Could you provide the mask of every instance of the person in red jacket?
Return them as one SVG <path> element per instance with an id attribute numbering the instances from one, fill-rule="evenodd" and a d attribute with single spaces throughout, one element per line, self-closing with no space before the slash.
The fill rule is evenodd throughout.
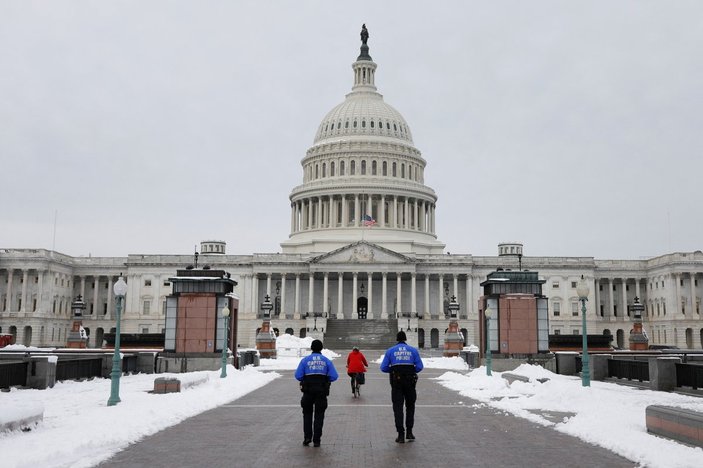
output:
<path id="1" fill-rule="evenodd" d="M 357 397 L 356 380 L 358 379 L 357 374 L 361 374 L 361 383 L 363 383 L 363 375 L 366 371 L 368 364 L 364 355 L 359 351 L 358 347 L 354 347 L 351 353 L 347 357 L 347 372 L 351 379 L 351 386 L 353 395 Z"/>

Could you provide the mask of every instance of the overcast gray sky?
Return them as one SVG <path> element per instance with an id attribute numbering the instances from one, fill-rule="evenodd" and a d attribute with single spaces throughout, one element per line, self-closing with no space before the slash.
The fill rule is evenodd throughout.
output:
<path id="1" fill-rule="evenodd" d="M 367 23 L 371 54 L 378 66 L 376 83 L 387 101 L 403 114 L 427 163 L 425 182 L 439 194 L 436 231 L 450 252 L 495 256 L 499 241 L 524 241 L 526 256 L 592 256 L 602 259 L 637 259 L 671 252 L 703 249 L 701 196 L 703 132 L 703 1 L 517 1 L 513 2 L 311 1 L 109 1 L 4 1 L 0 5 L 0 248 L 52 248 L 55 212 L 59 212 L 54 248 L 69 255 L 122 256 L 132 253 L 189 253 L 203 239 L 225 239 L 229 253 L 277 252 L 290 231 L 289 191 L 303 181 L 300 163 L 324 115 L 344 98 L 352 83 L 351 63 L 358 57 L 360 24 Z"/>

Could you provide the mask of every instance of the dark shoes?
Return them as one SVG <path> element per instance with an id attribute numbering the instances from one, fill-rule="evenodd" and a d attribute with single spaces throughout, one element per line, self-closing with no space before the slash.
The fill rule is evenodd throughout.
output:
<path id="1" fill-rule="evenodd" d="M 311 439 L 304 439 L 303 444 L 305 446 L 309 446 L 311 442 Z"/>
<path id="2" fill-rule="evenodd" d="M 408 441 L 412 441 L 416 439 L 415 438 L 414 434 L 413 434 L 411 429 L 408 429 L 405 436 Z"/>
<path id="3" fill-rule="evenodd" d="M 313 441 L 313 446 L 316 447 L 320 447 L 320 441 L 315 441 L 314 443 Z"/>
<path id="4" fill-rule="evenodd" d="M 405 443 L 405 435 L 403 431 L 399 431 L 398 433 L 398 437 L 395 440 L 395 442 L 400 443 Z"/>

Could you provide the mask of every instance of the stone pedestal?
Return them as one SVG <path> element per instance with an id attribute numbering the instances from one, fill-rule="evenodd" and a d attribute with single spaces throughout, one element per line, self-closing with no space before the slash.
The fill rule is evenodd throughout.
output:
<path id="1" fill-rule="evenodd" d="M 326 326 L 327 318 L 320 316 L 306 316 L 306 336 L 313 338 L 313 340 L 317 339 L 324 342 L 324 333 Z"/>
<path id="2" fill-rule="evenodd" d="M 676 357 L 649 358 L 649 372 L 650 386 L 651 390 L 664 391 L 673 391 L 676 387 L 676 364 L 681 362 L 681 358 Z"/>
<path id="3" fill-rule="evenodd" d="M 629 336 L 629 350 L 648 350 L 649 346 L 648 341 L 648 337 L 644 333 L 642 329 L 642 322 L 635 322 Z"/>
<path id="4" fill-rule="evenodd" d="M 589 356 L 589 365 L 590 369 L 591 379 L 597 381 L 602 381 L 608 379 L 608 360 L 612 358 L 612 355 L 606 354 L 595 354 Z"/>
<path id="5" fill-rule="evenodd" d="M 580 369 L 576 369 L 576 359 L 579 353 L 575 352 L 555 352 L 556 360 L 557 373 L 563 375 L 575 375 L 582 370 Z"/>
<path id="6" fill-rule="evenodd" d="M 82 326 L 82 319 L 74 319 L 72 326 L 67 338 L 67 348 L 86 348 L 87 344 L 88 338 Z"/>
<path id="7" fill-rule="evenodd" d="M 271 328 L 271 324 L 269 320 L 264 320 L 260 329 L 256 337 L 256 347 L 259 352 L 261 358 L 269 358 L 274 359 L 277 357 L 276 350 L 276 338 L 275 334 Z"/>
<path id="8" fill-rule="evenodd" d="M 448 357 L 458 357 L 464 345 L 464 338 L 459 329 L 459 325 L 457 319 L 451 319 L 449 325 L 447 333 L 445 335 L 443 356 Z"/>

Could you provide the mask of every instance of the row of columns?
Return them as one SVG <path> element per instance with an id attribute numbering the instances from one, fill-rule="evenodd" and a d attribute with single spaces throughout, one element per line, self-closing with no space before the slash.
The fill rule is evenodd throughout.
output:
<path id="1" fill-rule="evenodd" d="M 336 318 L 342 319 L 344 308 L 344 272 L 333 273 L 325 272 L 322 279 L 323 297 L 322 309 L 315 309 L 315 276 L 307 276 L 308 300 L 306 309 L 302 309 L 301 298 L 301 282 L 303 274 L 299 273 L 293 274 L 295 278 L 295 288 L 293 310 L 293 319 L 300 319 L 307 314 L 311 315 L 315 313 L 329 314 L 331 305 L 328 301 L 330 288 L 329 282 L 331 276 L 337 280 L 337 309 Z M 259 298 L 259 284 L 261 280 L 255 275 L 243 275 L 243 288 L 248 294 L 244 293 L 244 303 L 239 305 L 242 309 L 253 314 L 258 314 L 260 304 L 253 298 Z M 399 272 L 395 278 L 396 296 L 396 310 L 409 313 L 413 316 L 417 314 L 417 273 L 410 273 L 410 310 L 404 310 L 402 300 L 402 278 Z M 388 272 L 381 272 L 381 309 L 379 317 L 386 320 L 389 316 L 388 301 Z M 373 272 L 368 272 L 366 281 L 368 302 L 367 311 L 367 318 L 374 318 L 375 314 L 373 307 Z M 353 272 L 352 277 L 352 318 L 358 318 L 357 311 L 357 305 L 359 286 L 358 272 Z M 438 275 L 439 290 L 437 296 L 437 310 L 440 315 L 444 312 L 445 291 L 443 287 L 445 274 Z M 468 312 L 474 301 L 473 277 L 469 275 L 465 281 L 465 287 L 467 302 L 464 307 Z M 424 315 L 430 316 L 430 275 L 424 275 Z M 287 309 L 286 300 L 286 282 L 287 274 L 281 273 L 280 282 L 281 313 L 285 314 Z M 273 273 L 268 273 L 265 280 L 266 290 L 265 294 L 272 298 L 272 289 Z M 452 295 L 459 298 L 459 281 L 458 274 L 450 274 L 453 278 Z"/>
<path id="2" fill-rule="evenodd" d="M 42 298 L 45 291 L 44 278 L 46 273 L 50 274 L 55 284 L 50 284 L 50 297 L 47 306 L 49 311 L 53 311 L 55 306 L 57 315 L 62 312 L 61 304 L 54 305 L 54 301 L 62 296 L 57 292 L 62 289 L 68 292 L 65 309 L 70 313 L 70 303 L 73 299 L 72 295 L 74 287 L 71 283 L 71 277 L 57 272 L 45 271 L 36 271 L 36 287 L 33 292 L 33 297 L 37 298 L 37 308 L 28 305 L 30 294 L 28 287 L 31 269 L 21 269 L 22 274 L 20 303 L 15 308 L 14 293 L 14 278 L 16 269 L 8 268 L 7 273 L 7 287 L 4 292 L 7 297 L 2 312 L 33 312 L 42 307 Z M 99 282 L 100 276 L 93 276 L 95 283 L 93 294 L 94 313 L 98 316 Z M 107 306 L 108 314 L 111 309 L 112 303 L 112 290 L 115 280 L 114 276 L 107 276 L 108 281 Z M 80 294 L 88 304 L 88 299 L 85 294 L 86 288 L 86 276 L 80 276 Z M 59 279 L 64 279 L 68 282 L 63 285 L 58 284 Z M 53 294 L 56 287 L 57 293 Z"/>
<path id="3" fill-rule="evenodd" d="M 696 314 L 700 303 L 700 296 L 698 292 L 696 271 L 691 273 L 673 273 L 668 278 L 664 277 L 650 282 L 649 290 L 647 287 L 646 278 L 621 278 L 620 303 L 623 309 L 617 312 L 617 317 L 627 317 L 627 305 L 637 297 L 640 299 L 640 303 L 646 305 L 646 312 L 650 317 L 654 314 L 653 305 L 660 299 L 666 304 L 667 295 L 674 303 L 674 313 L 681 315 Z M 613 289 L 615 278 L 595 278 L 595 294 L 596 314 L 600 315 L 601 298 L 599 285 L 603 285 L 607 292 L 607 306 L 603 317 L 615 317 L 615 293 Z M 633 300 L 628 302 L 627 280 L 633 280 L 635 288 Z M 688 288 L 684 287 L 689 294 L 683 300 L 681 281 L 688 279 Z M 661 289 L 663 293 L 660 297 L 656 297 L 658 288 L 651 285 L 658 282 L 662 282 Z M 647 299 L 643 298 L 641 285 L 644 279 Z M 666 281 L 674 281 L 674 288 L 667 288 Z"/>
<path id="4" fill-rule="evenodd" d="M 430 233 L 435 233 L 435 204 L 431 201 L 415 198 L 392 195 L 378 195 L 357 194 L 353 195 L 331 195 L 308 198 L 296 201 L 291 204 L 291 233 L 315 229 L 342 227 L 356 227 L 363 226 L 362 216 L 367 215 L 373 217 L 379 227 L 413 230 Z"/>

